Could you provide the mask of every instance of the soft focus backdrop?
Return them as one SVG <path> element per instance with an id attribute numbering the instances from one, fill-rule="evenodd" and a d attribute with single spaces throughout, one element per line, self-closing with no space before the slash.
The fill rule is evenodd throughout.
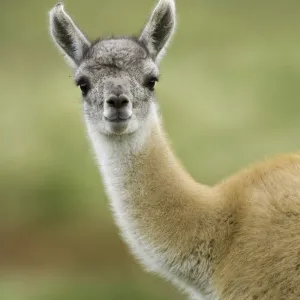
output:
<path id="1" fill-rule="evenodd" d="M 1 89 L 0 114 L 0 299 L 7 300 L 138 300 L 181 300 L 186 298 L 168 283 L 144 272 L 136 263 L 121 240 L 112 219 L 102 185 L 86 136 L 82 120 L 80 92 L 73 84 L 72 73 L 49 39 L 47 11 L 55 4 L 55 0 L 2 0 L 0 14 L 0 81 Z M 176 152 L 186 167 L 196 179 L 210 185 L 255 161 L 280 152 L 300 150 L 300 2 L 295 0 L 225 0 L 177 0 L 179 21 L 177 34 L 161 67 L 162 78 L 157 87 L 157 93 L 166 128 Z M 139 33 L 156 0 L 65 0 L 66 9 L 91 39 L 102 35 Z"/>

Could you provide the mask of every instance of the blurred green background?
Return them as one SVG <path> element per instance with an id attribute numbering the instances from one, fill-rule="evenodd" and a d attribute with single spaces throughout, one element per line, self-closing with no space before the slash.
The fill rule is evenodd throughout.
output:
<path id="1" fill-rule="evenodd" d="M 0 77 L 1 92 L 0 113 L 0 300 L 66 300 L 70 299 L 147 300 L 186 299 L 174 287 L 155 276 L 145 273 L 136 263 L 121 240 L 112 219 L 99 175 L 86 136 L 82 120 L 80 93 L 73 84 L 71 71 L 50 41 L 47 25 L 47 12 L 54 4 L 53 0 L 1 1 L 0 32 L 1 36 L 0 57 L 1 62 Z M 300 147 L 300 2 L 291 0 L 177 0 L 179 20 L 178 29 L 174 42 L 161 66 L 162 78 L 156 89 L 166 128 L 176 152 L 187 168 L 196 179 L 204 183 L 212 184 L 255 161 L 280 152 L 297 151 Z M 66 0 L 66 8 L 80 26 L 92 38 L 113 33 L 123 35 L 139 32 L 155 2 L 151 0 Z"/>

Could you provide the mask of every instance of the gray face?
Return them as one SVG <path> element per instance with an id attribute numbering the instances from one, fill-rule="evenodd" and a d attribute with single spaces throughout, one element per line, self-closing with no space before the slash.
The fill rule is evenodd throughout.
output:
<path id="1" fill-rule="evenodd" d="M 75 24 L 71 18 L 65 11 L 62 3 L 58 3 L 50 12 L 50 32 L 55 43 L 66 58 L 75 71 L 75 81 L 82 91 L 85 117 L 87 122 L 100 133 L 108 135 L 117 135 L 133 133 L 143 126 L 155 108 L 154 101 L 154 86 L 158 78 L 158 69 L 157 65 L 166 49 L 175 27 L 175 5 L 173 0 L 160 0 L 154 9 L 140 36 L 136 38 L 113 38 L 91 43 Z"/>
<path id="2" fill-rule="evenodd" d="M 142 123 L 146 120 L 148 115 L 152 108 L 154 99 L 154 87 L 155 83 L 158 79 L 158 68 L 143 45 L 133 39 L 120 38 L 99 41 L 90 48 L 75 73 L 75 82 L 81 87 L 84 106 L 84 112 L 88 122 L 92 123 L 101 133 L 108 134 L 118 134 L 131 133 L 137 130 Z"/>

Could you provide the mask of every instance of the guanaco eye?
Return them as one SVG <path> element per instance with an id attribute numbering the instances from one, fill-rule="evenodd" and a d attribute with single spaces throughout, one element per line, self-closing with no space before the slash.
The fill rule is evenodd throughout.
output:
<path id="1" fill-rule="evenodd" d="M 158 78 L 156 77 L 150 77 L 145 80 L 145 85 L 149 90 L 154 91 L 155 85 L 158 80 Z"/>
<path id="2" fill-rule="evenodd" d="M 87 95 L 90 89 L 90 84 L 88 79 L 86 78 L 81 78 L 76 82 L 77 86 L 79 86 L 82 92 L 82 95 L 85 96 Z"/>

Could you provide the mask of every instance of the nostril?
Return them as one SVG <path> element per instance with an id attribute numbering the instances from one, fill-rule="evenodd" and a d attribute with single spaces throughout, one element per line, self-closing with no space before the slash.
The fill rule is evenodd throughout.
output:
<path id="1" fill-rule="evenodd" d="M 121 106 L 124 106 L 128 104 L 129 102 L 129 100 L 125 98 L 125 100 L 124 98 L 121 102 Z"/>
<path id="2" fill-rule="evenodd" d="M 117 99 L 109 98 L 111 99 L 107 100 L 107 104 L 112 107 L 115 107 L 116 105 L 116 101 L 115 100 Z"/>

